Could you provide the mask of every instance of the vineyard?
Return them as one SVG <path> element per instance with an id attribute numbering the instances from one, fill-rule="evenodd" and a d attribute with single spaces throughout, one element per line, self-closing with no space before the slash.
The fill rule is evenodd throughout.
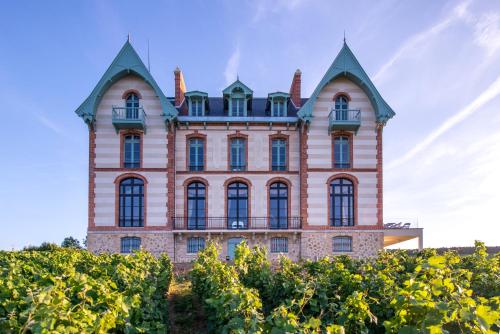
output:
<path id="1" fill-rule="evenodd" d="M 498 333 L 500 326 L 500 253 L 489 256 L 483 244 L 477 242 L 474 254 L 460 257 L 454 251 L 438 255 L 434 249 L 411 255 L 403 251 L 382 252 L 376 259 L 357 260 L 344 256 L 294 263 L 283 256 L 278 263 L 269 263 L 265 248 L 255 247 L 251 250 L 243 242 L 236 250 L 234 264 L 220 260 L 217 246 L 211 243 L 200 253 L 190 272 L 174 283 L 170 293 L 178 294 L 170 306 L 166 296 L 173 274 L 172 264 L 167 257 L 156 258 L 143 251 L 130 256 L 114 255 L 94 255 L 84 250 L 56 248 L 46 251 L 0 252 L 0 333 L 168 333 L 315 333 Z M 172 316 L 173 322 L 169 322 L 169 309 Z"/>
<path id="2" fill-rule="evenodd" d="M 0 252 L 0 333 L 165 333 L 167 329 L 168 307 L 165 296 L 170 283 L 172 268 L 170 260 L 166 257 L 156 258 L 146 252 L 139 252 L 132 256 L 110 255 L 95 256 L 86 251 L 63 248 L 47 251 Z"/>
<path id="3" fill-rule="evenodd" d="M 199 255 L 190 274 L 194 292 L 203 302 L 210 333 L 402 333 L 498 333 L 500 326 L 500 253 L 489 257 L 483 244 L 477 243 L 475 253 L 461 258 L 453 251 L 438 256 L 435 250 L 427 250 L 412 256 L 402 251 L 380 253 L 379 258 L 368 260 L 354 260 L 344 256 L 312 262 L 294 263 L 283 257 L 275 267 L 267 259 L 265 249 L 257 247 L 250 249 L 244 244 L 237 247 L 234 265 L 221 261 L 216 245 L 210 245 Z"/>

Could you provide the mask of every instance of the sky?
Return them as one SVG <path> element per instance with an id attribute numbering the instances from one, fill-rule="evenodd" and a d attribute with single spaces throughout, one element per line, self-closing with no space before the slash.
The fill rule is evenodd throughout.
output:
<path id="1" fill-rule="evenodd" d="M 500 245 L 500 1 L 401 1 L 397 0 L 367 1 L 298 0 L 254 1 L 38 1 L 18 1 L 3 2 L 0 18 L 0 100 L 4 105 L 0 112 L 4 124 L 0 133 L 0 172 L 3 176 L 0 188 L 0 249 L 16 249 L 46 241 L 60 243 L 66 235 L 84 239 L 87 223 L 88 154 L 88 129 L 74 111 L 89 94 L 120 49 L 129 34 L 133 45 L 146 63 L 149 42 L 151 73 L 167 96 L 173 96 L 173 71 L 177 65 L 183 70 L 188 90 L 201 90 L 216 96 L 237 76 L 260 96 L 276 90 L 287 91 L 296 68 L 302 70 L 302 96 L 308 98 L 343 45 L 344 31 L 348 44 L 384 98 L 397 113 L 384 130 L 384 216 L 386 220 L 408 220 L 424 228 L 425 247 L 471 246 L 476 239 L 491 245 Z M 417 243 L 409 242 L 400 246 L 413 248 Z"/>

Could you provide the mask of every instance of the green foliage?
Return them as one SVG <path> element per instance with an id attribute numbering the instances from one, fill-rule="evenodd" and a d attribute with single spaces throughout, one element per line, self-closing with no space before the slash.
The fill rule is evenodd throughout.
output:
<path id="1" fill-rule="evenodd" d="M 44 242 L 38 246 L 27 246 L 22 249 L 25 251 L 53 251 L 59 249 L 59 246 L 56 244 L 54 243 Z"/>
<path id="2" fill-rule="evenodd" d="M 49 252 L 45 251 L 0 252 L 0 333 L 166 333 L 167 302 L 165 296 L 170 282 L 172 269 L 171 262 L 167 257 L 155 258 L 148 253 L 139 252 L 131 256 L 111 255 L 94 255 L 86 251 L 73 249 L 58 248 Z"/>
<path id="3" fill-rule="evenodd" d="M 71 237 L 66 237 L 61 244 L 61 247 L 66 248 L 73 248 L 80 249 L 82 248 L 79 240 L 70 236 Z"/>
<path id="4" fill-rule="evenodd" d="M 404 251 L 381 252 L 377 258 L 365 260 L 354 260 L 346 256 L 294 263 L 283 256 L 274 267 L 268 260 L 265 249 L 259 247 L 249 248 L 243 243 L 236 248 L 234 266 L 221 261 L 216 246 L 211 245 L 201 253 L 191 273 L 194 291 L 205 301 L 205 306 L 213 333 L 368 333 L 497 333 L 500 327 L 500 275 L 500 255 L 488 256 L 483 244 L 477 242 L 475 254 L 461 258 L 453 251 L 438 256 L 436 250 L 427 250 L 411 255 Z"/>

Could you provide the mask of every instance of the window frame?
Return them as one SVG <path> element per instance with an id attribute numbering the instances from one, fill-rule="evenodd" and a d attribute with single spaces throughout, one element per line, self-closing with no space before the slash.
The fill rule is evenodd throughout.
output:
<path id="1" fill-rule="evenodd" d="M 197 117 L 201 117 L 205 116 L 205 101 L 204 97 L 192 96 L 194 97 L 189 97 L 188 102 L 188 115 L 190 116 Z"/>
<path id="2" fill-rule="evenodd" d="M 278 134 L 274 134 L 269 136 L 269 171 L 276 172 L 284 172 L 289 170 L 289 137 L 290 136 L 279 133 Z M 275 140 L 283 140 L 285 143 L 285 156 L 284 169 L 274 169 L 273 162 L 273 141 Z"/>
<path id="3" fill-rule="evenodd" d="M 270 241 L 270 253 L 274 254 L 279 253 L 287 253 L 289 252 L 288 243 L 288 237 L 283 237 L 279 236 L 281 237 L 272 237 Z M 284 250 L 281 250 L 280 247 L 281 246 Z"/>
<path id="4" fill-rule="evenodd" d="M 332 252 L 335 253 L 349 253 L 353 252 L 353 236 L 342 235 L 340 236 L 336 236 L 332 237 Z M 336 245 L 336 241 L 340 241 L 340 248 L 336 249 L 335 247 Z M 347 243 L 344 241 L 348 240 L 348 242 Z M 347 244 L 348 247 L 344 248 Z M 338 243 L 337 246 L 339 246 Z"/>
<path id="5" fill-rule="evenodd" d="M 121 162 L 120 164 L 122 168 L 131 169 L 136 169 L 142 167 L 142 157 L 143 139 L 141 133 L 132 132 L 122 133 L 121 143 L 122 141 L 121 154 Z M 131 162 L 126 162 L 127 148 L 128 144 L 127 143 L 127 137 L 132 137 L 132 141 L 136 140 L 139 145 L 139 151 L 137 154 L 135 151 L 135 142 L 132 143 L 132 148 L 133 146 L 132 153 L 134 159 L 137 155 L 137 161 L 132 160 Z M 137 137 L 137 139 L 134 138 Z"/>
<path id="6" fill-rule="evenodd" d="M 133 173 L 126 173 L 117 177 L 114 182 L 115 184 L 115 226 L 121 229 L 133 228 L 137 228 L 142 229 L 147 226 L 147 185 L 148 183 L 145 177 L 139 174 Z M 121 190 L 122 182 L 131 178 L 140 179 L 143 183 L 142 200 L 142 225 L 134 225 L 128 226 L 121 223 L 122 219 L 121 218 Z"/>
<path id="7" fill-rule="evenodd" d="M 208 198 L 207 194 L 208 192 L 208 185 L 206 181 L 198 179 L 194 179 L 189 182 L 185 185 L 185 209 L 186 229 L 191 230 L 204 230 L 207 228 L 207 224 L 208 216 L 207 218 Z M 194 218 L 197 219 L 193 228 L 190 227 L 190 215 L 189 204 L 190 200 L 195 200 L 195 210 L 196 214 Z M 199 203 L 200 199 L 204 201 L 203 210 L 203 217 L 198 216 L 199 210 Z M 194 185 L 199 185 L 194 189 L 197 195 L 193 196 L 190 196 L 190 187 Z M 200 189 L 202 189 L 198 186 L 203 184 L 204 195 L 203 197 L 199 195 Z M 202 220 L 202 223 L 199 222 Z"/>
<path id="8" fill-rule="evenodd" d="M 125 100 L 125 109 L 126 119 L 139 119 L 140 100 L 141 100 L 139 96 L 135 91 L 131 91 L 126 95 Z M 129 103 L 134 104 L 130 106 L 129 107 Z M 135 97 L 135 100 L 130 98 Z"/>
<path id="9" fill-rule="evenodd" d="M 235 134 L 231 134 L 227 136 L 227 170 L 234 172 L 244 172 L 248 170 L 248 163 L 249 165 L 248 156 L 248 136 L 244 134 L 238 132 Z M 244 150 L 242 158 L 244 158 L 245 162 L 243 165 L 239 165 L 241 168 L 233 168 L 232 155 L 232 142 L 237 139 L 243 140 L 243 150 Z"/>
<path id="10" fill-rule="evenodd" d="M 327 225 L 331 228 L 344 228 L 348 229 L 358 225 L 358 206 L 357 202 L 358 192 L 358 186 L 359 182 L 355 176 L 348 174 L 344 173 L 340 173 L 334 175 L 328 179 L 326 183 L 327 187 L 327 200 L 328 210 Z M 334 225 L 334 221 L 332 218 L 335 212 L 334 211 L 334 206 L 333 208 L 334 200 L 332 197 L 332 193 L 333 189 L 332 186 L 334 181 L 339 179 L 343 179 L 351 182 L 352 188 L 352 204 L 353 202 L 352 211 L 352 224 L 346 225 Z M 342 222 L 342 217 L 340 219 Z"/>
<path id="11" fill-rule="evenodd" d="M 342 170 L 346 169 L 349 170 L 353 168 L 353 158 L 354 154 L 353 149 L 353 145 L 354 137 L 352 133 L 345 131 L 337 131 L 332 133 L 332 140 L 331 144 L 332 146 L 331 151 L 332 157 L 331 155 L 332 167 L 334 169 Z M 347 164 L 346 162 L 344 166 L 337 165 L 335 158 L 335 145 L 336 139 L 340 138 L 343 137 L 347 138 L 348 143 L 348 149 L 349 151 Z"/>
<path id="12" fill-rule="evenodd" d="M 207 149 L 207 137 L 205 134 L 199 133 L 196 129 L 194 133 L 187 134 L 185 138 L 186 142 L 186 152 L 185 159 L 186 167 L 185 165 L 186 171 L 187 171 L 195 173 L 205 171 L 207 167 L 206 165 L 207 163 L 206 155 Z M 203 147 L 203 158 L 202 156 L 203 161 L 202 168 L 198 170 L 192 170 L 191 167 L 191 160 L 190 162 L 191 157 L 190 153 L 191 146 L 190 144 L 192 139 L 198 139 L 202 141 Z"/>
<path id="13" fill-rule="evenodd" d="M 269 223 L 268 227 L 273 230 L 288 229 L 289 227 L 289 223 L 291 210 L 290 205 L 290 187 L 290 183 L 283 180 L 283 179 L 279 178 L 270 181 L 267 186 L 268 196 L 268 215 Z M 277 219 L 277 224 L 273 227 L 273 220 L 271 200 L 278 200 L 277 207 L 278 212 Z M 282 223 L 280 212 L 280 203 L 285 199 L 286 207 L 286 216 L 282 218 L 284 218 L 285 224 Z M 273 186 L 277 186 L 278 194 L 276 197 L 271 194 L 271 190 L 274 190 Z M 280 194 L 280 190 L 283 190 L 283 188 L 286 189 L 286 198 Z"/>
<path id="14" fill-rule="evenodd" d="M 193 237 L 188 237 L 186 244 L 186 254 L 196 254 L 204 249 L 205 249 L 206 243 L 205 238 L 201 236 L 191 236 Z M 191 241 L 196 243 L 194 245 L 190 245 Z"/>
<path id="15" fill-rule="evenodd" d="M 142 245 L 142 241 L 140 237 L 132 236 L 128 236 L 120 238 L 120 253 L 123 254 L 131 254 L 135 251 L 139 251 L 140 250 Z M 138 242 L 138 246 L 134 247 L 134 242 Z M 125 246 L 128 246 L 128 251 L 124 251 Z M 130 242 L 130 244 L 128 245 L 124 245 L 125 242 Z"/>
<path id="16" fill-rule="evenodd" d="M 226 226 L 227 228 L 233 230 L 243 229 L 245 230 L 250 228 L 251 216 L 251 186 L 252 188 L 251 182 L 244 178 L 238 177 L 237 178 L 233 178 L 226 180 L 224 184 L 225 194 L 225 204 Z M 229 192 L 231 185 L 232 185 L 237 183 L 244 184 L 247 188 L 247 198 L 246 196 L 247 204 L 246 203 L 247 211 L 247 215 L 246 224 L 242 227 L 238 226 L 235 228 L 230 227 L 230 219 L 232 219 L 229 214 L 230 207 L 229 202 L 230 201 Z M 237 212 L 239 212 L 238 208 L 240 207 L 238 202 L 237 208 Z M 239 199 L 239 195 L 238 197 L 233 197 L 233 198 Z M 239 213 L 237 218 L 240 218 Z"/>

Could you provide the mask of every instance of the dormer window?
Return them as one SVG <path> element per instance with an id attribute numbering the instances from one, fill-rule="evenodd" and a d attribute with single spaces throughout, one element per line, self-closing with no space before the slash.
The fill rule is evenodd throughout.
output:
<path id="1" fill-rule="evenodd" d="M 287 117 L 287 102 L 289 98 L 289 94 L 281 92 L 276 92 L 268 95 L 268 106 L 270 114 L 273 117 Z"/>
<path id="2" fill-rule="evenodd" d="M 207 112 L 206 108 L 207 104 L 207 93 L 202 92 L 198 91 L 184 93 L 188 103 L 188 112 L 189 116 L 200 117 L 205 116 L 206 112 Z"/>
<path id="3" fill-rule="evenodd" d="M 249 110 L 251 107 L 251 102 L 253 91 L 241 82 L 237 80 L 223 91 L 224 100 L 225 108 L 228 112 L 228 116 L 233 117 L 244 117 L 248 116 Z"/>

